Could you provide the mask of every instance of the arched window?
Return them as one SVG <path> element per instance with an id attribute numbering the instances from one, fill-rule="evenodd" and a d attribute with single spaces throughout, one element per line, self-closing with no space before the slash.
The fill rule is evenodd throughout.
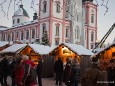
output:
<path id="1" fill-rule="evenodd" d="M 69 37 L 69 30 L 70 29 L 66 28 L 66 37 Z"/>
<path id="2" fill-rule="evenodd" d="M 77 30 L 77 39 L 79 39 L 79 27 Z"/>
<path id="3" fill-rule="evenodd" d="M 75 29 L 75 40 L 77 37 L 77 29 Z"/>
<path id="4" fill-rule="evenodd" d="M 46 24 L 44 22 L 42 25 L 43 30 L 42 28 L 42 35 L 45 33 L 46 29 Z"/>
<path id="5" fill-rule="evenodd" d="M 22 30 L 21 32 L 21 40 L 23 40 L 24 36 L 24 34 Z"/>
<path id="6" fill-rule="evenodd" d="M 12 41 L 14 41 L 14 32 L 12 32 Z"/>
<path id="7" fill-rule="evenodd" d="M 16 33 L 16 40 L 19 36 L 19 34 L 17 30 Z"/>
<path id="8" fill-rule="evenodd" d="M 15 19 L 13 19 L 13 25 L 15 23 Z"/>
<path id="9" fill-rule="evenodd" d="M 70 0 L 67 0 L 66 3 L 66 12 L 65 17 L 68 18 L 69 17 L 70 7 Z"/>
<path id="10" fill-rule="evenodd" d="M 59 26 L 56 26 L 56 36 L 59 36 Z"/>
<path id="11" fill-rule="evenodd" d="M 56 3 L 56 12 L 59 13 L 60 13 L 60 2 L 58 0 Z"/>
<path id="12" fill-rule="evenodd" d="M 32 38 L 35 38 L 35 29 L 32 29 Z"/>
<path id="13" fill-rule="evenodd" d="M 5 32 L 3 35 L 3 41 L 5 41 Z"/>
<path id="14" fill-rule="evenodd" d="M 8 37 L 8 41 L 11 41 L 11 37 L 9 32 Z"/>
<path id="15" fill-rule="evenodd" d="M 91 23 L 94 23 L 94 10 L 92 8 L 91 13 Z"/>
<path id="16" fill-rule="evenodd" d="M 45 0 L 43 3 L 43 13 L 46 13 L 47 7 L 47 2 Z"/>
<path id="17" fill-rule="evenodd" d="M 93 43 L 94 39 L 94 32 L 91 32 L 91 40 Z"/>
<path id="18" fill-rule="evenodd" d="M 79 35 L 80 33 L 78 25 L 75 30 L 75 39 L 79 39 Z"/>
<path id="19" fill-rule="evenodd" d="M 17 19 L 17 23 L 20 23 L 20 19 Z"/>
<path id="20" fill-rule="evenodd" d="M 28 41 L 29 37 L 29 30 L 27 30 L 26 33 L 26 38 Z"/>

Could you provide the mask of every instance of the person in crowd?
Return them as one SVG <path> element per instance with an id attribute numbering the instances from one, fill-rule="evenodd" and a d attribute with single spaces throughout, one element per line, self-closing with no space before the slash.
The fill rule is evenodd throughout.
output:
<path id="1" fill-rule="evenodd" d="M 58 57 L 58 59 L 55 63 L 54 65 L 54 69 L 56 76 L 56 85 L 59 85 L 57 84 L 61 85 L 62 84 L 62 80 L 63 70 L 63 63 L 61 57 Z"/>
<path id="2" fill-rule="evenodd" d="M 7 86 L 7 80 L 8 72 L 9 72 L 8 69 L 8 65 L 9 67 L 8 63 L 7 56 L 3 56 L 3 60 L 1 62 L 1 85 Z"/>
<path id="3" fill-rule="evenodd" d="M 71 84 L 70 80 L 71 78 L 70 79 L 71 70 L 71 60 L 72 59 L 68 58 L 66 59 L 66 63 L 63 75 L 63 81 L 67 86 L 71 86 Z"/>
<path id="4" fill-rule="evenodd" d="M 42 72 L 43 66 L 43 62 L 41 58 L 39 58 L 37 68 L 36 69 L 38 77 L 38 85 L 41 86 L 42 86 L 42 78 L 41 80 L 42 76 Z"/>
<path id="5" fill-rule="evenodd" d="M 21 83 L 22 79 L 24 75 L 24 66 L 22 64 L 22 57 L 20 56 L 21 57 L 17 58 L 16 62 L 17 64 L 15 70 L 15 82 L 17 86 L 23 86 Z"/>
<path id="6" fill-rule="evenodd" d="M 37 74 L 35 70 L 35 65 L 33 61 L 29 60 L 29 57 L 25 55 L 22 56 L 23 61 L 22 65 L 24 65 L 24 76 L 23 76 L 21 84 L 25 86 L 35 86 L 37 83 L 36 78 Z"/>
<path id="7" fill-rule="evenodd" d="M 80 68 L 78 62 L 76 58 L 75 57 L 72 61 L 71 72 L 70 76 L 71 74 L 70 78 L 72 79 L 70 81 L 72 86 L 78 86 L 78 84 L 80 77 Z"/>
<path id="8" fill-rule="evenodd" d="M 114 67 L 115 63 L 115 60 L 113 59 L 111 59 L 109 63 L 109 67 L 107 69 L 107 75 L 109 83 L 109 86 L 115 86 L 115 65 Z"/>
<path id="9" fill-rule="evenodd" d="M 15 70 L 17 65 L 16 58 L 13 58 L 13 60 L 10 65 L 11 76 L 12 80 L 12 86 L 15 86 Z"/>
<path id="10" fill-rule="evenodd" d="M 98 59 L 94 59 L 93 58 L 91 67 L 86 69 L 84 72 L 84 74 L 81 80 L 81 86 L 104 86 L 104 81 L 103 83 L 104 80 L 103 75 L 101 70 L 99 70 L 99 66 L 98 68 L 99 63 Z"/>
<path id="11" fill-rule="evenodd" d="M 1 78 L 2 74 L 1 76 L 2 72 L 1 65 L 2 56 L 0 54 L 0 86 L 1 84 Z"/>

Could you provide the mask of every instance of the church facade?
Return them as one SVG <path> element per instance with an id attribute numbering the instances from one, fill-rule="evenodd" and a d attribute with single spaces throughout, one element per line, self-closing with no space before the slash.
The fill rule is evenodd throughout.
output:
<path id="1" fill-rule="evenodd" d="M 45 31 L 47 31 L 49 40 L 51 45 L 58 45 L 63 42 L 66 43 L 71 43 L 80 44 L 84 46 L 89 49 L 90 49 L 94 48 L 96 39 L 97 39 L 97 4 L 96 6 L 93 2 L 93 0 L 56 0 L 39 0 L 39 11 L 38 13 L 34 13 L 33 20 L 34 21 L 29 21 L 29 16 L 25 9 L 24 9 L 23 5 L 20 5 L 19 9 L 15 12 L 12 18 L 12 27 L 7 28 L 3 30 L 0 30 L 0 40 L 3 41 L 15 41 L 17 40 L 23 43 L 32 43 L 36 42 L 41 43 L 41 39 Z"/>

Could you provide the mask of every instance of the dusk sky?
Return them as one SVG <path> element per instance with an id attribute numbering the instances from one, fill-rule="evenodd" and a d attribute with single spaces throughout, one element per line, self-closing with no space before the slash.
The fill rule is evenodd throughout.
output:
<path id="1" fill-rule="evenodd" d="M 108 6 L 109 8 L 107 13 L 105 15 L 106 8 L 103 6 L 101 6 L 102 0 L 97 0 L 99 4 L 98 9 L 98 40 L 102 40 L 101 39 L 106 33 L 115 22 L 115 9 L 114 11 L 115 7 L 115 0 L 109 0 Z M 1 5 L 0 8 L 0 25 L 7 26 L 7 27 L 11 27 L 12 25 L 12 16 L 14 12 L 14 3 L 11 3 L 11 4 L 8 16 L 9 20 L 8 21 L 7 16 L 6 14 L 4 18 L 4 14 L 1 10 Z M 34 10 L 30 8 L 31 6 L 31 1 L 33 0 L 23 0 L 24 9 L 27 11 L 30 17 L 30 20 L 32 20 L 33 16 Z M 115 29 L 114 29 L 106 41 L 107 44 L 109 42 L 110 43 L 114 40 L 115 36 Z M 8 7 L 8 3 L 10 2 L 5 2 L 3 6 L 5 12 L 7 13 Z M 37 5 L 39 0 L 35 0 L 35 2 L 34 6 L 37 11 L 38 9 L 38 5 Z M 18 8 L 18 6 L 16 5 L 15 12 Z M 107 0 L 103 0 L 106 2 L 104 3 L 105 5 Z M 0 4 L 2 1 L 4 0 L 0 0 Z M 11 0 L 6 0 L 9 1 Z M 18 1 L 20 0 L 16 0 Z"/>

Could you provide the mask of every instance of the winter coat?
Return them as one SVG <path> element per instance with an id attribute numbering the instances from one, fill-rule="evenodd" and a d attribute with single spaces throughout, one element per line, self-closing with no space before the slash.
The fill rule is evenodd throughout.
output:
<path id="1" fill-rule="evenodd" d="M 71 72 L 71 64 L 69 63 L 67 63 L 64 70 L 63 75 L 63 82 L 67 83 L 65 82 L 70 81 L 70 78 L 71 74 L 70 76 Z"/>
<path id="2" fill-rule="evenodd" d="M 5 57 L 1 62 L 1 75 L 8 75 L 9 70 L 8 69 L 8 65 L 9 67 L 8 62 L 8 61 Z"/>
<path id="3" fill-rule="evenodd" d="M 42 61 L 39 61 L 39 64 L 37 66 L 36 71 L 38 75 L 42 73 L 43 65 Z"/>
<path id="4" fill-rule="evenodd" d="M 19 84 L 17 85 L 22 86 L 20 84 L 22 81 L 24 74 L 24 65 L 20 64 L 18 64 L 15 69 L 15 78 L 16 84 Z"/>
<path id="5" fill-rule="evenodd" d="M 84 75 L 82 78 L 81 82 L 81 86 L 104 86 L 103 80 L 104 82 L 104 80 L 102 72 L 95 66 L 92 66 L 92 67 L 85 70 Z"/>
<path id="6" fill-rule="evenodd" d="M 80 69 L 77 64 L 73 65 L 72 65 L 71 69 L 71 73 L 70 76 L 71 74 L 70 78 L 71 80 L 70 81 L 72 82 L 79 81 L 80 77 Z"/>
<path id="7" fill-rule="evenodd" d="M 22 81 L 25 86 L 33 86 L 34 83 L 35 85 L 37 81 L 36 80 L 36 76 L 33 77 L 34 74 L 31 74 L 31 71 L 33 72 L 31 69 L 34 69 L 35 68 L 35 64 L 31 61 L 29 60 L 27 60 L 23 62 L 24 68 L 24 75 Z M 35 72 L 37 71 L 33 71 Z M 37 74 L 36 73 L 36 75 L 37 75 Z"/>
<path id="8" fill-rule="evenodd" d="M 58 60 L 55 62 L 54 69 L 55 73 L 59 72 L 57 73 L 63 73 L 63 64 L 62 60 Z"/>
<path id="9" fill-rule="evenodd" d="M 114 83 L 109 83 L 110 86 L 115 86 L 115 72 L 115 67 L 111 68 L 113 67 L 109 67 L 107 70 L 107 73 L 108 81 L 114 82 Z"/>

